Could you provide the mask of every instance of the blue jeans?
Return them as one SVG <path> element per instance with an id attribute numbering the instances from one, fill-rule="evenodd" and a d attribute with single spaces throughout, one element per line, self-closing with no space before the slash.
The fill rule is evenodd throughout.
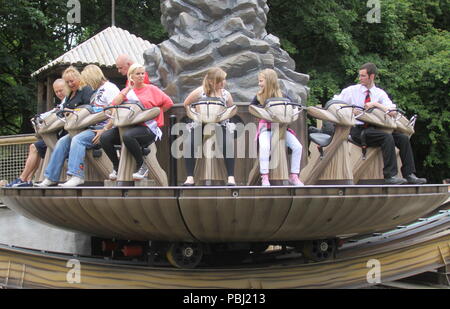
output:
<path id="1" fill-rule="evenodd" d="M 68 134 L 59 139 L 52 154 L 48 165 L 43 175 L 50 180 L 55 182 L 59 181 L 64 162 L 68 157 L 68 175 L 76 176 L 84 179 L 84 162 L 86 151 L 86 149 L 93 147 L 92 139 L 95 137 L 95 133 L 91 130 L 86 130 L 71 138 Z"/>

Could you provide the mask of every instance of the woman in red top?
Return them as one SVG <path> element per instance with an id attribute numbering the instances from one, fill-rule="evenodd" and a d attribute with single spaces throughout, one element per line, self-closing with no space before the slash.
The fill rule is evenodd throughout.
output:
<path id="1" fill-rule="evenodd" d="M 133 180 L 141 180 L 147 175 L 148 169 L 143 160 L 143 155 L 141 149 L 142 146 L 147 146 L 161 138 L 162 134 L 160 129 L 164 124 L 164 112 L 171 108 L 173 104 L 172 99 L 155 86 L 144 83 L 145 75 L 145 70 L 143 66 L 138 64 L 132 64 L 128 71 L 128 84 L 113 101 L 112 105 L 118 105 L 127 100 L 134 101 L 140 101 L 145 108 L 160 107 L 161 111 L 159 115 L 154 119 L 134 126 L 128 129 L 122 137 L 125 146 L 136 160 L 136 167 L 133 176 Z M 119 165 L 119 160 L 114 145 L 120 145 L 121 143 L 118 127 L 112 128 L 112 120 L 104 127 L 104 131 L 101 135 L 100 142 L 105 152 L 112 162 L 114 169 L 110 176 L 111 181 L 117 179 L 117 172 Z"/>

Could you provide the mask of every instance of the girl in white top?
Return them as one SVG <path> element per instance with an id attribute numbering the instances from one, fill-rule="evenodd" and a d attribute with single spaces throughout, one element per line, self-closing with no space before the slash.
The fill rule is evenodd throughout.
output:
<path id="1" fill-rule="evenodd" d="M 190 104 L 194 103 L 205 97 L 215 97 L 223 99 L 227 106 L 229 107 L 233 105 L 233 99 L 230 93 L 224 89 L 226 82 L 226 73 L 221 69 L 217 67 L 212 67 L 207 73 L 203 80 L 203 84 L 190 93 L 184 102 L 184 106 L 187 108 Z M 193 174 L 195 165 L 194 148 L 194 129 L 197 125 L 195 124 L 191 125 L 190 134 L 188 134 L 188 142 L 191 146 L 191 150 L 185 159 L 187 178 L 184 184 L 185 186 L 194 185 L 194 181 Z M 221 125 L 224 139 L 223 143 L 218 142 L 220 147 L 221 145 L 228 176 L 228 180 L 227 185 L 235 185 L 234 170 L 234 157 L 226 157 L 226 128 L 222 123 Z"/>

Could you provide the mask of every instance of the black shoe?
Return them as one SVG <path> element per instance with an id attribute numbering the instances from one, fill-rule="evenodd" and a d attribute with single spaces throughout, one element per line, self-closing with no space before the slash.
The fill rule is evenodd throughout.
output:
<path id="1" fill-rule="evenodd" d="M 392 176 L 394 177 L 385 178 L 384 180 L 385 184 L 392 185 L 399 185 L 407 183 L 407 180 L 403 178 L 399 178 Z"/>
<path id="2" fill-rule="evenodd" d="M 427 182 L 428 181 L 424 178 L 419 178 L 414 174 L 413 173 L 407 176 L 406 175 L 406 179 L 409 184 L 426 184 Z"/>

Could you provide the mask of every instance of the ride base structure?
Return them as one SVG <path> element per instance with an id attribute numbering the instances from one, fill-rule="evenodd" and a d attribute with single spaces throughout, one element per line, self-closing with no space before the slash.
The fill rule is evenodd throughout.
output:
<path id="1" fill-rule="evenodd" d="M 380 254 L 377 248 L 366 252 L 366 245 L 350 250 L 351 242 L 356 239 L 363 245 L 364 238 L 408 224 L 439 209 L 448 198 L 448 187 L 441 185 L 370 185 L 340 184 L 342 177 L 335 177 L 336 184 L 320 185 L 324 175 L 330 179 L 330 171 L 322 163 L 329 149 L 320 150 L 311 143 L 311 153 L 304 171 L 312 165 L 308 174 L 301 174 L 306 186 L 285 186 L 281 177 L 279 186 L 242 185 L 250 180 L 237 176 L 238 186 L 178 186 L 178 175 L 171 172 L 180 163 L 164 154 L 164 148 L 153 157 L 157 164 L 159 173 L 150 173 L 147 186 L 129 180 L 131 172 L 125 166 L 133 166 L 131 156 L 120 155 L 127 160 L 119 167 L 119 179 L 115 182 L 105 181 L 103 186 L 98 186 L 98 173 L 91 173 L 85 186 L 69 188 L 56 187 L 38 188 L 0 188 L 2 200 L 9 208 L 30 219 L 66 230 L 92 235 L 90 257 L 74 259 L 98 274 L 120 270 L 110 283 L 97 285 L 94 279 L 86 285 L 67 285 L 71 287 L 138 287 L 132 278 L 130 267 L 139 267 L 152 283 L 141 287 L 174 287 L 189 268 L 189 274 L 211 270 L 216 282 L 208 287 L 228 287 L 220 278 L 222 272 L 237 267 L 242 269 L 232 275 L 234 287 L 327 287 L 340 285 L 314 283 L 313 275 L 306 281 L 299 275 L 309 268 L 333 267 L 342 263 L 343 252 L 359 252 L 349 259 L 361 255 L 365 258 Z M 450 253 L 442 244 L 449 241 L 448 229 L 449 223 L 448 212 L 443 211 L 419 232 L 428 236 L 416 243 L 413 226 L 405 239 L 396 234 L 401 245 L 391 252 L 385 252 L 389 246 L 382 246 L 382 251 L 390 256 L 398 267 L 390 278 L 398 278 L 428 269 L 446 266 Z M 6 287 L 49 287 L 53 284 L 26 280 L 30 271 L 39 264 L 40 271 L 54 271 L 47 268 L 46 263 L 54 265 L 74 260 L 72 256 L 5 247 L 2 252 L 9 258 L 2 264 Z M 318 111 L 328 115 L 327 120 L 335 120 L 337 134 L 330 136 L 330 145 L 350 143 L 341 139 L 340 131 L 352 124 L 353 113 L 347 113 L 346 120 L 332 119 L 330 115 L 338 115 L 344 118 L 342 111 L 352 109 L 340 103 Z M 440 263 L 432 259 L 425 261 L 424 268 L 406 269 L 398 259 L 403 260 L 405 252 L 412 255 L 438 243 Z M 74 113 L 67 113 L 65 122 L 60 119 L 39 123 L 36 127 L 56 126 L 55 122 L 78 129 L 75 121 L 83 121 L 83 126 L 89 126 L 88 117 L 77 117 L 75 113 L 87 113 L 82 106 Z M 133 116 L 141 114 L 141 107 L 126 103 L 116 117 L 133 125 Z M 202 179 L 213 174 L 207 169 L 224 163 L 219 161 L 197 169 L 194 178 Z M 346 166 L 351 166 L 352 153 L 343 151 L 338 159 Z M 181 107 L 175 107 L 166 120 L 182 119 L 183 114 Z M 102 171 L 95 162 L 100 158 L 107 158 L 104 154 L 95 158 L 92 153 L 92 161 L 86 161 L 92 171 Z M 164 274 L 172 274 L 174 266 L 184 273 L 175 272 L 172 282 L 157 281 Z M 269 105 L 267 114 L 285 114 L 285 108 L 293 108 L 287 104 L 276 110 Z M 258 120 L 242 110 L 240 120 L 243 124 Z M 215 104 L 206 111 L 222 114 L 226 107 Z M 355 287 L 369 284 L 367 280 L 352 284 L 353 276 L 344 286 Z M 185 287 L 206 287 L 193 277 Z M 288 271 L 282 280 L 266 279 L 276 273 Z M 23 262 L 23 256 L 32 254 L 35 266 Z M 258 158 L 237 160 L 237 169 L 249 160 L 256 163 Z M 283 161 L 288 162 L 289 156 L 284 147 L 280 148 Z M 15 277 L 17 265 L 22 265 L 20 281 Z M 344 176 L 346 182 L 353 181 L 353 172 Z M 262 265 L 276 268 L 270 271 L 257 268 Z M 242 278 L 247 276 L 260 278 L 255 281 L 247 281 Z M 174 185 L 165 185 L 157 179 L 164 179 Z M 59 278 L 56 287 L 67 286 Z M 170 172 L 168 177 L 162 177 L 167 167 Z M 350 262 L 348 272 L 356 271 Z M 11 262 L 12 255 L 22 262 Z M 156 113 L 149 110 L 148 114 L 151 119 Z M 238 112 L 247 106 L 238 104 Z M 345 267 L 338 267 L 341 276 Z M 197 165 L 205 164 L 203 160 L 198 160 Z M 413 247 L 408 241 L 415 238 Z M 360 267 L 359 274 L 366 269 Z M 127 282 L 127 271 L 131 278 Z"/>
<path id="2" fill-rule="evenodd" d="M 450 260 L 450 215 L 448 210 L 449 187 L 442 185 L 383 185 L 381 153 L 376 147 L 365 149 L 347 138 L 356 118 L 390 132 L 397 130 L 411 136 L 414 132 L 414 120 L 401 115 L 395 119 L 379 110 L 357 111 L 357 107 L 333 100 L 323 107 L 305 107 L 308 76 L 295 72 L 295 63 L 281 47 L 278 38 L 266 32 L 268 6 L 265 1 L 196 1 L 162 0 L 163 23 L 171 38 L 143 53 L 146 67 L 152 81 L 176 101 L 181 101 L 190 90 L 199 85 L 207 69 L 214 65 L 225 69 L 231 92 L 236 101 L 249 102 L 257 91 L 257 71 L 269 67 L 277 71 L 283 88 L 295 103 L 276 99 L 262 108 L 249 107 L 249 103 L 237 103 L 230 108 L 211 98 L 187 109 L 176 103 L 166 114 L 162 140 L 142 149 L 149 172 L 148 178 L 135 183 L 132 178 L 134 160 L 123 145 L 119 148 L 121 160 L 116 181 L 105 180 L 113 167 L 101 149 L 87 150 L 85 185 L 79 187 L 0 188 L 0 198 L 9 209 L 34 221 L 91 237 L 91 252 L 52 252 L 0 245 L 0 287 L 16 288 L 318 288 L 365 287 L 447 267 Z M 236 186 L 225 186 L 224 161 L 220 156 L 212 156 L 219 148 L 218 130 L 203 130 L 200 143 L 204 155 L 197 160 L 194 178 L 198 186 L 186 187 L 181 185 L 184 176 L 183 146 L 177 144 L 193 123 L 201 127 L 226 125 L 231 131 L 234 153 Z M 49 147 L 36 181 L 43 180 L 43 171 L 57 142 L 55 132 L 65 127 L 71 136 L 108 117 L 108 113 L 95 111 L 88 106 L 82 106 L 73 111 L 63 111 L 35 121 L 35 128 Z M 258 153 L 255 138 L 259 119 L 271 122 L 273 127 L 270 179 L 273 186 L 260 187 Z M 160 110 L 146 110 L 130 101 L 115 108 L 113 121 L 122 133 L 131 125 L 153 119 Z M 303 147 L 300 178 L 306 186 L 289 186 L 288 181 L 290 156 L 285 147 L 285 136 L 288 129 L 295 131 Z M 333 133 L 320 131 L 308 135 L 306 115 L 320 121 L 334 123 Z M 449 271 L 443 269 L 441 278 Z"/>

